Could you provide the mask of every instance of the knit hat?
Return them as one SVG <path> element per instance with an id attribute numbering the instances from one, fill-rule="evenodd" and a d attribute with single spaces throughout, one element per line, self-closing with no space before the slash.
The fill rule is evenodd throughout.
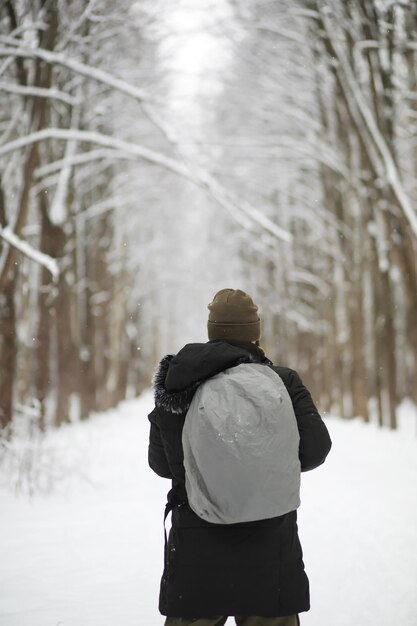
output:
<path id="1" fill-rule="evenodd" d="M 210 312 L 207 325 L 209 340 L 226 339 L 236 339 L 250 342 L 259 340 L 260 336 L 260 319 L 257 313 L 258 309 L 249 295 L 238 289 L 223 289 L 215 294 L 213 301 L 207 306 Z"/>

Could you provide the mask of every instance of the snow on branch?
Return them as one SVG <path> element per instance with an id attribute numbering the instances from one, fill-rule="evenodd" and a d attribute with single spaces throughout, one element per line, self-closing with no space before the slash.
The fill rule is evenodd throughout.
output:
<path id="1" fill-rule="evenodd" d="M 293 41 L 302 45 L 305 45 L 305 37 L 295 31 L 291 31 L 285 28 L 281 28 L 267 24 L 260 23 L 253 25 L 252 29 L 260 31 L 269 33 L 285 39 Z M 250 27 L 247 27 L 249 31 Z"/>
<path id="2" fill-rule="evenodd" d="M 309 285 L 317 289 L 324 298 L 328 297 L 330 292 L 330 287 L 328 283 L 317 275 L 314 274 L 306 270 L 295 269 L 289 273 L 289 278 L 292 282 L 296 282 L 304 284 Z"/>
<path id="3" fill-rule="evenodd" d="M 196 177 L 195 183 L 208 190 L 209 194 L 224 208 L 231 214 L 233 218 L 247 230 L 253 230 L 253 224 L 259 226 L 265 231 L 277 239 L 289 243 L 292 241 L 292 235 L 271 220 L 259 209 L 242 200 L 236 200 L 221 184 L 208 173 L 200 169 L 196 169 L 194 173 Z"/>
<path id="4" fill-rule="evenodd" d="M 58 278 L 60 273 L 57 261 L 53 258 L 35 249 L 27 242 L 18 237 L 9 227 L 4 227 L 0 226 L 0 237 L 7 243 L 15 248 L 29 258 L 47 269 L 53 277 L 55 282 Z"/>
<path id="5" fill-rule="evenodd" d="M 124 150 L 128 153 L 168 169 L 209 191 L 210 195 L 231 214 L 233 218 L 245 228 L 250 230 L 253 222 L 277 238 L 287 242 L 292 240 L 291 234 L 278 226 L 263 214 L 260 210 L 234 199 L 220 186 L 218 182 L 205 172 L 197 170 L 149 149 L 93 132 L 61 129 L 46 129 L 8 143 L 0 149 L 1 155 L 34 142 L 50 138 L 85 141 L 89 141 L 108 147 Z M 107 85 L 138 100 L 143 104 L 153 99 L 146 92 L 100 69 L 69 58 L 63 54 L 39 48 L 29 48 L 21 46 L 21 41 L 3 37 L 0 41 L 5 41 L 9 47 L 0 47 L 0 56 L 16 56 L 24 58 L 39 58 L 48 63 L 61 65 L 77 73 Z M 165 127 L 165 132 L 172 136 L 170 141 L 174 142 L 174 135 Z"/>
<path id="6" fill-rule="evenodd" d="M 344 84 L 347 88 L 355 102 L 362 119 L 380 157 L 385 173 L 387 180 L 397 200 L 399 205 L 415 236 L 417 236 L 417 214 L 414 210 L 409 197 L 403 186 L 399 172 L 394 159 L 387 143 L 377 124 L 373 114 L 366 101 L 359 85 L 355 77 L 348 59 L 338 42 L 336 38 L 332 38 L 330 25 L 328 25 L 325 15 L 322 22 L 325 24 L 328 37 L 332 39 L 332 45 L 339 61 L 338 70 L 344 77 Z"/>
<path id="7" fill-rule="evenodd" d="M 79 61 L 70 58 L 64 54 L 51 51 L 39 48 L 30 48 L 21 46 L 17 47 L 4 47 L 0 46 L 0 57 L 39 58 L 50 64 L 60 65 L 69 69 L 80 75 L 87 77 L 107 85 L 140 101 L 149 100 L 148 94 L 141 89 L 122 80 L 101 69 L 93 67 Z M 20 43 L 18 39 L 15 43 Z"/>
<path id="8" fill-rule="evenodd" d="M 109 148 L 113 148 L 117 151 L 124 153 L 127 158 L 134 156 L 148 162 L 165 168 L 198 186 L 204 189 L 246 229 L 252 230 L 254 223 L 280 240 L 290 242 L 292 238 L 291 234 L 278 226 L 258 209 L 234 197 L 209 174 L 203 170 L 187 165 L 148 148 L 93 131 L 85 131 L 73 129 L 47 128 L 12 141 L 0 147 L 0 156 L 34 143 L 49 139 L 60 139 L 71 141 L 90 142 Z"/>
<path id="9" fill-rule="evenodd" d="M 74 140 L 82 142 L 88 142 L 123 151 L 126 154 L 134 155 L 155 164 L 165 167 L 186 178 L 190 175 L 188 168 L 173 159 L 151 149 L 119 139 L 94 131 L 86 131 L 75 129 L 68 129 L 56 128 L 50 127 L 30 134 L 9 142 L 0 147 L 0 156 L 4 155 L 29 145 L 49 139 L 60 139 L 68 141 Z"/>
<path id="10" fill-rule="evenodd" d="M 50 88 L 50 89 L 32 86 L 24 86 L 17 84 L 8 82 L 0 81 L 0 90 L 5 92 L 39 97 L 48 98 L 59 100 L 65 103 L 73 106 L 80 103 L 77 99 L 68 94 L 57 89 Z"/>
<path id="11" fill-rule="evenodd" d="M 258 209 L 249 205 L 241 200 L 237 200 L 214 178 L 206 171 L 193 164 L 192 169 L 194 183 L 205 188 L 214 199 L 230 213 L 233 218 L 247 230 L 252 230 L 251 226 L 251 222 L 256 224 L 274 237 L 288 243 L 292 241 L 292 235 L 287 231 L 278 226 Z M 148 104 L 143 103 L 142 108 L 147 116 L 152 122 L 162 133 L 174 148 L 178 149 L 179 141 L 174 129 L 163 121 Z"/>
<path id="12" fill-rule="evenodd" d="M 65 156 L 64 158 L 56 160 L 41 166 L 36 169 L 34 174 L 36 179 L 41 179 L 57 172 L 64 168 L 87 164 L 87 163 L 103 159 L 109 159 L 113 160 L 118 159 L 134 159 L 134 155 L 127 155 L 126 152 L 114 149 L 109 149 L 101 148 L 78 153 L 71 156 Z"/>
<path id="13" fill-rule="evenodd" d="M 76 215 L 75 220 L 79 223 L 85 222 L 98 216 L 102 215 L 107 212 L 114 209 L 116 207 L 118 209 L 137 204 L 137 193 L 126 196 L 126 194 L 111 196 L 104 199 L 91 205 L 86 209 Z"/>
<path id="14" fill-rule="evenodd" d="M 318 19 L 320 16 L 317 10 L 310 9 L 304 8 L 297 8 L 289 11 L 289 14 L 298 17 L 306 17 L 316 19 Z"/>

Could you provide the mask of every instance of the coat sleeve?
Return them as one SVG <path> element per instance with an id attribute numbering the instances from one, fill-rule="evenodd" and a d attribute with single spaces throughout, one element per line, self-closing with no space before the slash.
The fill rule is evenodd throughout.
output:
<path id="1" fill-rule="evenodd" d="M 307 388 L 303 384 L 298 374 L 293 370 L 287 370 L 288 374 L 283 379 L 287 387 L 292 401 L 300 435 L 299 454 L 302 471 L 309 471 L 321 465 L 325 460 L 331 448 L 331 440 L 327 428 L 318 411 Z"/>
<path id="2" fill-rule="evenodd" d="M 157 413 L 155 408 L 148 417 L 150 424 L 150 431 L 148 451 L 148 461 L 150 468 L 163 478 L 173 478 L 169 465 L 163 444 L 158 423 L 157 422 Z"/>

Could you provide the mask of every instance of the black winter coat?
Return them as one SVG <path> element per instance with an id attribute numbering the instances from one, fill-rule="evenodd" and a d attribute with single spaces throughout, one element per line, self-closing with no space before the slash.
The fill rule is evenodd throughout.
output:
<path id="1" fill-rule="evenodd" d="M 172 509 L 172 525 L 165 551 L 165 566 L 161 582 L 159 608 L 163 615 L 179 617 L 209 617 L 215 615 L 256 615 L 268 617 L 290 615 L 309 610 L 309 583 L 305 573 L 298 533 L 296 511 L 274 518 L 255 522 L 226 525 L 211 524 L 199 518 L 188 506 L 183 465 L 182 430 L 186 414 L 196 388 L 204 380 L 230 367 L 246 362 L 270 363 L 260 349 L 253 344 L 234 340 L 224 340 L 198 344 L 188 344 L 175 356 L 167 356 L 161 361 L 154 380 L 155 408 L 149 416 L 151 424 L 149 450 L 149 465 L 159 475 L 172 480 L 172 488 L 168 495 L 168 509 Z M 330 437 L 309 393 L 295 371 L 284 367 L 272 366 L 283 381 L 292 400 L 300 434 L 299 453 L 302 471 L 310 470 L 323 463 L 331 447 Z"/>

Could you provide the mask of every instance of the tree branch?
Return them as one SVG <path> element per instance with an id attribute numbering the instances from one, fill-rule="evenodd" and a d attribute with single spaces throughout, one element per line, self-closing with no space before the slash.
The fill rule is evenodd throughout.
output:
<path id="1" fill-rule="evenodd" d="M 120 79 L 101 69 L 92 67 L 84 63 L 74 60 L 63 54 L 39 48 L 28 48 L 20 45 L 20 41 L 16 39 L 16 47 L 0 47 L 0 57 L 36 58 L 45 61 L 46 63 L 60 65 L 69 69 L 80 75 L 87 77 L 107 85 L 140 101 L 151 100 L 150 96 L 142 90 Z M 7 42 L 10 43 L 10 37 Z"/>
<path id="2" fill-rule="evenodd" d="M 235 198 L 216 181 L 210 174 L 196 167 L 192 168 L 160 153 L 145 147 L 134 144 L 93 131 L 84 131 L 72 129 L 46 128 L 10 142 L 0 147 L 0 157 L 13 151 L 38 142 L 49 139 L 62 139 L 68 141 L 74 140 L 93 143 L 118 150 L 169 170 L 196 185 L 204 189 L 244 227 L 249 230 L 255 225 L 267 231 L 282 241 L 289 242 L 293 239 L 291 234 L 277 225 L 268 218 L 258 209 L 242 201 Z"/>
<path id="3" fill-rule="evenodd" d="M 347 98 L 347 104 L 353 99 L 361 118 L 377 152 L 380 161 L 380 165 L 385 171 L 387 180 L 402 211 L 414 234 L 417 236 L 417 215 L 414 210 L 402 183 L 395 161 L 389 148 L 384 138 L 377 125 L 374 117 L 366 102 L 359 85 L 357 82 L 349 62 L 339 43 L 334 39 L 331 43 L 333 51 L 338 60 L 337 71 L 340 78 L 341 85 Z M 331 28 L 326 17 L 325 12 L 323 12 L 322 16 L 327 35 L 330 41 L 331 33 Z"/>
<path id="4" fill-rule="evenodd" d="M 123 160 L 134 159 L 134 155 L 129 155 L 122 151 L 111 148 L 100 148 L 83 152 L 77 153 L 71 156 L 65 156 L 64 158 L 56 160 L 41 166 L 35 170 L 35 178 L 38 180 L 60 171 L 62 169 L 68 167 L 76 166 L 103 159 L 125 159 Z"/>
<path id="5" fill-rule="evenodd" d="M 73 106 L 80 103 L 77 99 L 64 92 L 54 89 L 50 89 L 32 86 L 29 87 L 20 85 L 13 83 L 0 81 L 0 90 L 5 92 L 17 94 L 48 98 L 59 100 L 65 103 Z"/>
<path id="6" fill-rule="evenodd" d="M 27 242 L 21 239 L 8 227 L 4 227 L 0 226 L 0 236 L 4 241 L 29 258 L 47 269 L 53 277 L 54 281 L 58 279 L 60 273 L 57 261 L 51 257 L 35 249 Z"/>

